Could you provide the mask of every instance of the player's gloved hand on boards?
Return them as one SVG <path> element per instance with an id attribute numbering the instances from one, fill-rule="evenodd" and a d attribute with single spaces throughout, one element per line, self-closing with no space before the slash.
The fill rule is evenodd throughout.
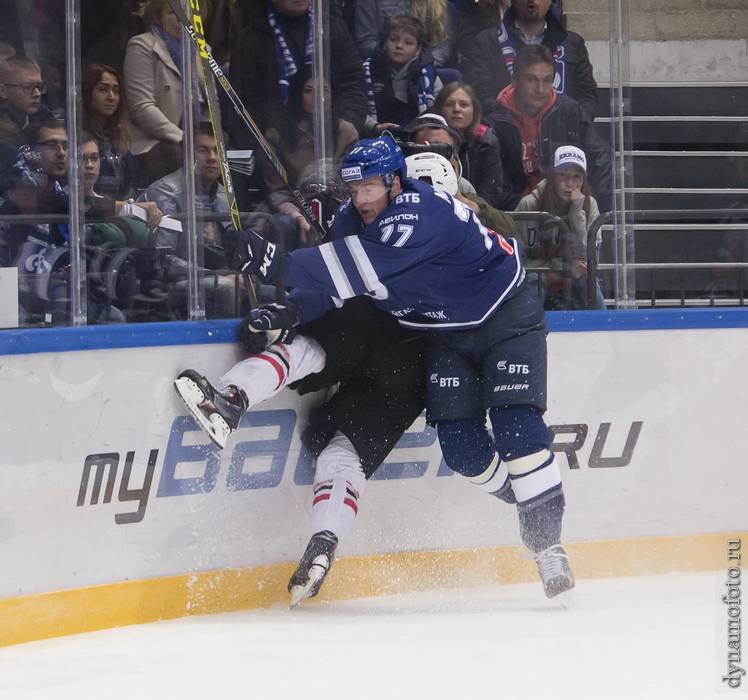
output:
<path id="1" fill-rule="evenodd" d="M 256 354 L 263 351 L 267 347 L 275 342 L 290 343 L 296 335 L 295 327 L 298 323 L 298 319 L 293 311 L 284 305 L 273 303 L 254 310 L 242 320 L 239 326 L 239 340 L 249 354 Z"/>
<path id="2" fill-rule="evenodd" d="M 273 283 L 280 270 L 282 252 L 279 246 L 263 238 L 253 230 L 242 230 L 238 231 L 230 229 L 223 232 L 224 252 L 230 269 L 257 276 L 264 282 Z"/>

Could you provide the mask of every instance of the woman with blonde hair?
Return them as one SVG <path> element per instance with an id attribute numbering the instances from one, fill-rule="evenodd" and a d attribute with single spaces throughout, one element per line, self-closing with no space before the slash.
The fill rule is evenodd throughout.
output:
<path id="1" fill-rule="evenodd" d="M 355 39 L 362 59 L 371 58 L 382 45 L 387 35 L 390 19 L 401 14 L 412 15 L 419 19 L 427 30 L 424 45 L 431 51 L 435 66 L 440 67 L 448 63 L 452 50 L 452 30 L 447 0 L 359 0 L 356 5 L 355 14 Z"/>
<path id="2" fill-rule="evenodd" d="M 501 150 L 496 135 L 491 127 L 482 122 L 482 112 L 480 104 L 471 86 L 466 83 L 454 81 L 442 87 L 435 100 L 432 111 L 442 116 L 453 130 L 457 132 L 462 140 L 459 155 L 462 168 L 462 176 L 474 186 L 478 194 L 494 207 L 501 210 L 512 210 L 519 200 L 512 195 L 511 178 L 505 177 Z"/>

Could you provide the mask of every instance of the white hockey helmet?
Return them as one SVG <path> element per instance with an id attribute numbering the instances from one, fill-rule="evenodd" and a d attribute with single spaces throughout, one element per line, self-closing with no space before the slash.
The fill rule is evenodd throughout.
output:
<path id="1" fill-rule="evenodd" d="M 409 155 L 405 160 L 407 167 L 407 176 L 410 178 L 424 180 L 435 188 L 442 190 L 453 196 L 458 192 L 458 182 L 453 165 L 442 155 L 430 152 Z"/>

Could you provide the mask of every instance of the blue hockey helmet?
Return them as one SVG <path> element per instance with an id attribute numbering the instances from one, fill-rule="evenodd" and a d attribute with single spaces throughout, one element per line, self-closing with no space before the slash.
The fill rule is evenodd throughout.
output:
<path id="1" fill-rule="evenodd" d="M 394 174 L 399 174 L 402 182 L 407 177 L 407 167 L 403 152 L 390 136 L 384 135 L 374 139 L 363 139 L 357 142 L 344 158 L 341 165 L 341 178 L 346 183 L 363 180 L 381 175 L 387 187 L 392 187 Z"/>

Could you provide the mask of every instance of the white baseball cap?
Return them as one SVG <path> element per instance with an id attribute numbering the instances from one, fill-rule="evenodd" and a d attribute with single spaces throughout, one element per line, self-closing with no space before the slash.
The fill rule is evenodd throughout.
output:
<path id="1" fill-rule="evenodd" d="M 554 155 L 554 163 L 553 170 L 560 171 L 565 169 L 572 165 L 576 165 L 582 168 L 585 173 L 587 169 L 587 162 L 585 152 L 574 146 L 568 145 L 557 148 Z"/>

